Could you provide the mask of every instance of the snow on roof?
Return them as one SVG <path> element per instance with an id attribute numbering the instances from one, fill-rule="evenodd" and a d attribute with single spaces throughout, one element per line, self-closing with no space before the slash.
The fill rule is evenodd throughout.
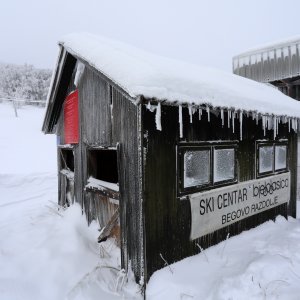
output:
<path id="1" fill-rule="evenodd" d="M 245 51 L 241 53 L 234 56 L 234 58 L 238 57 L 247 56 L 251 54 L 255 54 L 270 51 L 279 48 L 296 45 L 300 44 L 300 36 L 294 36 L 285 39 L 276 41 L 262 45 L 256 46 Z"/>
<path id="2" fill-rule="evenodd" d="M 83 60 L 106 76 L 134 98 L 142 95 L 147 98 L 155 98 L 159 101 L 166 101 L 170 103 L 193 105 L 208 105 L 215 107 L 247 111 L 251 111 L 278 116 L 300 117 L 300 104 L 291 98 L 286 96 L 279 91 L 263 84 L 232 74 L 208 68 L 201 67 L 148 53 L 144 51 L 117 41 L 85 33 L 78 33 L 65 36 L 59 43 L 67 51 L 78 58 Z"/>

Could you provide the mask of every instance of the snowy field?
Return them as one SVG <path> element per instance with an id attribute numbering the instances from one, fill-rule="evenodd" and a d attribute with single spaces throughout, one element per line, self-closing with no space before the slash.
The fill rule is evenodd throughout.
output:
<path id="1" fill-rule="evenodd" d="M 110 239 L 101 246 L 96 242 L 99 232 L 95 223 L 88 227 L 79 207 L 74 206 L 65 211 L 57 209 L 56 145 L 55 136 L 44 136 L 40 131 L 43 115 L 43 109 L 25 106 L 18 111 L 19 117 L 15 118 L 11 105 L 0 103 L 0 300 L 54 300 L 69 299 L 102 300 L 141 299 L 138 286 L 134 284 L 130 273 L 128 283 L 120 270 L 119 251 Z M 288 221 L 279 216 L 275 223 L 270 221 L 254 229 L 227 240 L 196 255 L 158 271 L 151 277 L 146 294 L 148 300 L 184 300 L 191 299 L 204 300 L 283 299 L 300 299 L 300 221 L 290 218 Z"/>

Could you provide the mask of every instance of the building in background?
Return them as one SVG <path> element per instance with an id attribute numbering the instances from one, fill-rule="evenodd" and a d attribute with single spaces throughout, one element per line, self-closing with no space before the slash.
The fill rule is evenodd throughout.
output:
<path id="1" fill-rule="evenodd" d="M 256 48 L 240 54 L 233 57 L 233 73 L 257 81 L 270 84 L 276 87 L 285 94 L 297 100 L 300 100 L 300 36 L 275 43 Z M 298 136 L 298 178 L 300 175 L 300 140 Z M 299 200 L 300 194 L 300 186 L 298 183 L 298 190 L 297 192 Z"/>

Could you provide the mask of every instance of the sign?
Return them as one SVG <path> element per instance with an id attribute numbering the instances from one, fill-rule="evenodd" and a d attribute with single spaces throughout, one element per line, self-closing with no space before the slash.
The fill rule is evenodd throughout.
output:
<path id="1" fill-rule="evenodd" d="M 78 90 L 75 90 L 66 97 L 64 104 L 64 128 L 65 144 L 77 144 L 79 141 L 79 127 L 78 106 Z"/>
<path id="2" fill-rule="evenodd" d="M 246 218 L 283 204 L 289 202 L 290 196 L 290 172 L 245 182 L 221 188 L 215 189 L 205 192 L 189 195 L 191 207 L 191 240 L 195 239 L 210 233 Z"/>

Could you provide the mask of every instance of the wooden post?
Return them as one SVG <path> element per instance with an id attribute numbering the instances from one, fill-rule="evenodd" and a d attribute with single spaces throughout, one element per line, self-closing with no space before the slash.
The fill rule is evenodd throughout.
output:
<path id="1" fill-rule="evenodd" d="M 16 104 L 14 99 L 11 101 L 13 102 L 13 106 L 15 114 L 15 117 L 18 117 L 17 109 Z"/>

